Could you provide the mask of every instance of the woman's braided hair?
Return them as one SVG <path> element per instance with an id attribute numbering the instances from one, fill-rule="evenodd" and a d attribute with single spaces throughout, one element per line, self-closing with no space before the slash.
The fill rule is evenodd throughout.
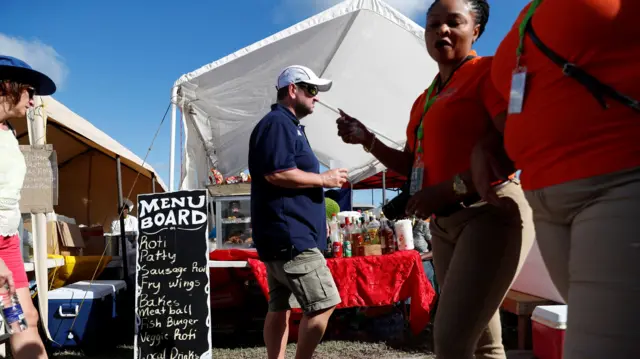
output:
<path id="1" fill-rule="evenodd" d="M 464 0 L 469 4 L 474 15 L 476 23 L 480 26 L 478 38 L 482 35 L 485 30 L 487 24 L 489 19 L 490 12 L 490 8 L 488 0 Z M 439 0 L 435 0 L 430 7 L 427 12 L 428 14 L 433 7 Z"/>

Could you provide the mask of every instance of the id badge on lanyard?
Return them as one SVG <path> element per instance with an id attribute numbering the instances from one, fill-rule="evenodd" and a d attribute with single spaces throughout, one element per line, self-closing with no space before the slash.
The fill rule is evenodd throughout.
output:
<path id="1" fill-rule="evenodd" d="M 415 157 L 411 175 L 410 184 L 410 195 L 412 196 L 416 193 L 422 189 L 423 180 L 424 176 L 424 164 L 422 160 L 422 154 L 418 153 Z"/>
<path id="2" fill-rule="evenodd" d="M 523 53 L 524 45 L 524 38 L 526 33 L 526 29 L 530 22 L 532 17 L 542 0 L 534 0 L 522 21 L 519 27 L 519 44 L 516 53 L 516 66 L 512 73 L 510 92 L 508 110 L 508 114 L 518 114 L 522 112 L 525 94 L 527 74 L 527 68 L 521 65 L 520 59 Z"/>
<path id="3" fill-rule="evenodd" d="M 524 100 L 526 81 L 527 71 L 526 67 L 519 66 L 512 72 L 511 88 L 508 109 L 508 114 L 518 114 L 522 112 L 522 109 Z"/>
<path id="4" fill-rule="evenodd" d="M 436 80 L 434 80 L 428 90 L 425 100 L 425 104 L 422 118 L 416 133 L 416 139 L 414 161 L 411 174 L 409 191 L 411 196 L 413 195 L 422 189 L 424 178 L 424 168 L 422 143 L 424 132 L 423 125 L 424 119 L 428 110 L 435 101 L 436 100 L 436 96 L 431 97 L 436 84 Z"/>

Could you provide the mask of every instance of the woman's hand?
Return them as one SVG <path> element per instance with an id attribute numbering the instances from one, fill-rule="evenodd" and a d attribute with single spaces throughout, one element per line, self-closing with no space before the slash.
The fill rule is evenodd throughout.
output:
<path id="1" fill-rule="evenodd" d="M 341 115 L 336 121 L 338 128 L 338 136 L 340 136 L 345 143 L 353 144 L 368 145 L 371 143 L 373 135 L 361 122 L 356 119 L 351 117 L 341 110 L 339 110 Z"/>
<path id="2" fill-rule="evenodd" d="M 493 187 L 494 182 L 507 180 L 509 175 L 516 171 L 512 161 L 508 157 L 504 148 L 502 137 L 498 132 L 492 132 L 479 141 L 474 148 L 471 155 L 471 173 L 474 186 L 479 195 L 486 201 L 493 205 L 499 206 L 500 202 L 499 198 Z"/>
<path id="3" fill-rule="evenodd" d="M 9 289 L 9 295 L 13 295 L 15 292 L 15 286 L 12 273 L 8 268 L 5 263 L 1 258 L 0 261 L 0 288 L 4 288 L 5 283 Z"/>
<path id="4" fill-rule="evenodd" d="M 445 206 L 455 202 L 455 195 L 453 189 L 453 181 L 446 181 L 440 184 L 424 188 L 413 195 L 408 201 L 406 209 L 406 214 L 410 216 L 413 215 L 421 219 L 425 219 L 429 217 L 439 209 Z"/>

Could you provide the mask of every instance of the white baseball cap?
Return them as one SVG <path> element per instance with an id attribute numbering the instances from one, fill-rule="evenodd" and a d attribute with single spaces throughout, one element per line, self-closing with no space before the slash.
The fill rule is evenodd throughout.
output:
<path id="1" fill-rule="evenodd" d="M 286 68 L 282 71 L 278 78 L 277 85 L 276 87 L 278 90 L 292 84 L 303 82 L 309 84 L 318 86 L 318 91 L 323 92 L 329 91 L 332 85 L 332 80 L 319 78 L 313 71 L 306 67 L 298 65 L 294 65 Z"/>

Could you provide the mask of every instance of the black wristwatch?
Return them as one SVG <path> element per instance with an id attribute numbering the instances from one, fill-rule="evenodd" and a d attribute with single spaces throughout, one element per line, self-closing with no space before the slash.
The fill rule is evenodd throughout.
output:
<path id="1" fill-rule="evenodd" d="M 453 181 L 453 190 L 456 195 L 461 196 L 468 194 L 468 189 L 464 181 L 461 176 L 458 174 L 454 176 Z"/>

